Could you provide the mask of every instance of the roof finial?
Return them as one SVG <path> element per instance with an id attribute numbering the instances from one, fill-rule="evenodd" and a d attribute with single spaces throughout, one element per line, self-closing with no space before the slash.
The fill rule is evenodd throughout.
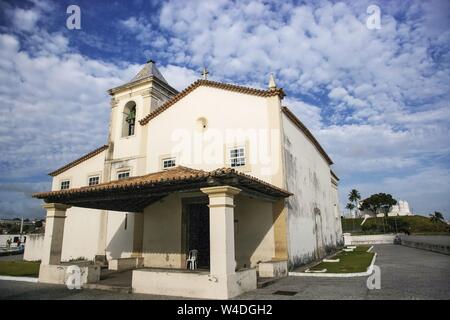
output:
<path id="1" fill-rule="evenodd" d="M 204 67 L 202 72 L 202 76 L 203 80 L 207 80 L 208 75 L 209 73 L 206 67 Z"/>
<path id="2" fill-rule="evenodd" d="M 146 62 L 149 63 L 154 63 L 156 62 L 152 59 L 150 59 Z"/>
<path id="3" fill-rule="evenodd" d="M 275 80 L 274 75 L 273 73 L 270 73 L 269 83 L 268 87 L 269 85 L 269 89 L 276 89 L 277 87 Z"/>

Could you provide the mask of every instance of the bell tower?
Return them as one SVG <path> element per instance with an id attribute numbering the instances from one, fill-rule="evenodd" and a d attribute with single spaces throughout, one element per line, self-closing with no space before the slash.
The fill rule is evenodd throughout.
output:
<path id="1" fill-rule="evenodd" d="M 179 92 L 171 86 L 170 86 L 156 66 L 155 61 L 149 60 L 129 82 L 108 90 L 108 92 L 111 97 L 111 114 L 110 118 L 108 142 L 109 147 L 105 165 L 105 178 L 110 176 L 110 180 L 115 180 L 117 168 L 121 167 L 130 167 L 130 176 L 142 175 L 146 173 L 145 166 L 147 135 L 147 126 L 140 126 L 139 120 L 159 108 L 162 104 L 173 96 Z M 126 162 L 120 159 L 127 159 Z"/>

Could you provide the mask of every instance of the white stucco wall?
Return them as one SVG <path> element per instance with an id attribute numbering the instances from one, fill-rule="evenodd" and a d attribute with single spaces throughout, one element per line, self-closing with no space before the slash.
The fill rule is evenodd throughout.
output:
<path id="1" fill-rule="evenodd" d="M 250 166 L 238 169 L 271 183 L 281 184 L 275 177 L 280 174 L 281 162 L 279 122 L 274 121 L 273 116 L 279 107 L 279 97 L 266 98 L 200 86 L 148 123 L 147 162 L 147 172 L 161 171 L 161 157 L 167 155 L 176 155 L 178 164 L 207 171 L 227 166 L 226 160 L 229 156 L 225 146 L 247 146 Z M 197 120 L 201 118 L 207 119 L 207 129 L 203 132 L 199 130 Z M 243 133 L 235 140 L 230 133 Z M 199 144 L 194 143 L 198 138 Z"/>
<path id="2" fill-rule="evenodd" d="M 173 194 L 147 207 L 144 211 L 143 253 L 144 262 L 144 266 L 155 267 L 159 267 L 178 268 L 183 267 L 181 257 L 183 253 L 181 248 L 182 242 L 181 236 L 182 212 L 181 198 L 179 194 Z"/>
<path id="3" fill-rule="evenodd" d="M 83 257 L 90 260 L 94 259 L 97 250 L 99 225 L 100 210 L 71 207 L 66 212 L 62 254 L 61 261 L 66 261 Z M 88 178 L 92 175 L 100 175 L 100 181 L 103 181 L 103 169 L 105 154 L 106 150 L 99 154 L 69 169 L 54 177 L 52 181 L 52 190 L 60 190 L 61 181 L 66 180 L 70 180 L 70 188 L 76 188 L 88 185 Z"/>
<path id="4" fill-rule="evenodd" d="M 336 197 L 336 191 L 332 190 L 330 169 L 329 165 L 310 140 L 283 114 L 283 119 L 285 158 L 285 165 L 287 189 L 295 195 L 288 198 L 288 227 L 289 257 L 291 265 L 299 265 L 324 255 L 325 251 L 335 246 L 340 237 L 337 231 L 340 222 L 339 215 L 337 218 L 333 207 Z"/>
<path id="5" fill-rule="evenodd" d="M 70 180 L 70 188 L 75 188 L 89 185 L 88 184 L 88 180 L 89 176 L 96 175 L 100 175 L 100 181 L 103 181 L 103 170 L 106 150 L 91 158 L 86 160 L 82 162 L 76 166 L 69 169 L 63 172 L 58 175 L 53 177 L 52 184 L 52 190 L 60 190 L 61 181 L 66 180 Z"/>
<path id="6" fill-rule="evenodd" d="M 182 194 L 172 194 L 146 208 L 144 212 L 143 255 L 145 266 L 151 267 L 184 268 L 184 250 L 182 246 Z M 258 262 L 273 259 L 275 252 L 272 209 L 272 202 L 250 198 L 246 196 L 238 195 L 235 200 L 235 250 L 237 266 L 241 268 L 255 267 Z M 196 198 L 203 194 L 195 194 Z"/>
<path id="7" fill-rule="evenodd" d="M 139 145 L 143 128 L 137 121 L 141 119 L 148 113 L 149 108 L 145 108 L 142 95 L 136 95 L 129 97 L 131 95 L 127 94 L 114 97 L 118 100 L 117 106 L 112 109 L 112 138 L 114 142 L 114 151 L 113 155 L 114 159 L 127 158 L 137 156 L 140 154 Z M 123 114 L 125 106 L 129 101 L 134 101 L 136 104 L 136 116 L 135 135 L 122 137 L 122 127 L 124 114 Z M 135 89 L 139 91 L 139 88 Z"/>
<path id="8" fill-rule="evenodd" d="M 134 213 L 128 213 L 112 211 L 108 211 L 107 221 L 108 229 L 107 227 L 106 250 L 107 259 L 127 258 L 131 256 L 133 248 L 133 241 L 134 223 L 135 217 Z M 124 228 L 126 223 L 126 229 Z"/>
<path id="9" fill-rule="evenodd" d="M 24 257 L 22 258 L 26 261 L 36 261 L 41 260 L 44 241 L 44 234 L 28 234 L 27 236 L 27 240 L 25 246 Z"/>
<path id="10" fill-rule="evenodd" d="M 273 214 L 271 202 L 250 198 L 246 196 L 238 195 L 235 202 L 235 241 L 236 261 L 239 268 L 250 267 L 255 267 L 258 262 L 271 260 L 275 255 L 275 245 L 273 225 Z"/>
<path id="11" fill-rule="evenodd" d="M 73 259 L 82 258 L 93 260 L 96 254 L 105 254 L 105 252 L 99 252 L 99 234 L 102 230 L 101 221 L 101 210 L 76 207 L 71 207 L 66 212 L 62 256 L 62 261 L 67 261 Z M 106 181 L 103 175 L 105 157 L 107 150 L 81 163 L 54 177 L 52 183 L 52 190 L 59 190 L 61 181 L 68 179 L 70 180 L 70 188 L 76 188 L 88 185 L 88 178 L 92 175 L 100 175 L 100 182 Z M 108 224 L 107 228 L 108 232 L 106 248 L 111 248 L 111 244 L 112 240 L 117 247 L 116 250 L 108 250 L 108 256 L 116 258 L 129 256 L 132 246 L 132 242 L 128 243 L 130 236 L 132 240 L 133 218 L 129 216 L 127 231 L 120 228 L 120 224 L 124 221 L 126 213 L 108 212 L 106 220 Z"/>

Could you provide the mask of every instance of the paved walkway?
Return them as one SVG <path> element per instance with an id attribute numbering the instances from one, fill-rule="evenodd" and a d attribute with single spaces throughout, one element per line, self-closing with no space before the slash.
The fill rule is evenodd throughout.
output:
<path id="1" fill-rule="evenodd" d="M 373 250 L 379 254 L 376 263 L 381 269 L 381 290 L 369 290 L 366 286 L 366 277 L 350 278 L 320 278 L 288 277 L 266 287 L 241 295 L 239 299 L 374 299 L 450 299 L 450 256 L 397 245 L 376 245 Z M 95 290 L 69 290 L 64 286 L 6 281 L 0 281 L 0 300 L 7 299 L 140 299 L 173 299 L 173 297 L 133 294 Z M 277 295 L 275 291 L 290 291 L 296 294 L 292 296 Z"/>
<path id="2" fill-rule="evenodd" d="M 281 280 L 272 285 L 240 296 L 241 299 L 361 299 L 450 299 L 450 256 L 398 245 L 375 245 L 373 251 L 378 254 L 375 264 L 381 268 L 381 290 L 369 290 L 366 285 L 367 277 L 349 278 L 323 278 L 289 277 Z M 273 294 L 277 291 L 291 291 L 298 292 L 293 296 L 284 296 Z"/>

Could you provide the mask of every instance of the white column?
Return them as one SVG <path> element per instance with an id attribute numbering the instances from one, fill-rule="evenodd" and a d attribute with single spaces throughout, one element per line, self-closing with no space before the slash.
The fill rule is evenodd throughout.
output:
<path id="1" fill-rule="evenodd" d="M 235 259 L 234 218 L 234 196 L 240 192 L 240 189 L 228 186 L 221 186 L 217 187 L 202 188 L 201 191 L 209 195 L 210 226 L 210 273 L 214 275 L 227 275 L 234 274 L 236 265 Z"/>
<path id="2" fill-rule="evenodd" d="M 41 264 L 46 265 L 53 265 L 60 264 L 61 260 L 62 245 L 63 241 L 64 228 L 64 224 L 66 216 L 66 210 L 71 207 L 66 205 L 55 203 L 47 203 L 43 205 L 43 208 L 47 210 L 46 223 L 45 227 L 44 246 L 42 256 Z"/>

